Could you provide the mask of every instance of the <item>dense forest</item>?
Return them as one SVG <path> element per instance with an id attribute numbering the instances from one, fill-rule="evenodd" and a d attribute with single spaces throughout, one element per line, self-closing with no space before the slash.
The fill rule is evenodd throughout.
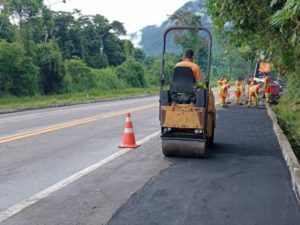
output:
<path id="1" fill-rule="evenodd" d="M 79 9 L 72 12 L 53 11 L 41 0 L 28 0 L 24 1 L 10 0 L 0 0 L 0 95 L 29 96 L 84 92 L 88 91 L 120 89 L 130 87 L 146 87 L 159 84 L 160 62 L 159 56 L 146 56 L 142 48 L 136 48 L 130 40 L 124 38 L 126 31 L 122 23 L 118 21 L 109 21 L 101 15 L 82 15 Z M 228 73 L 233 78 L 240 76 L 246 76 L 252 69 L 235 49 L 226 54 L 222 47 L 214 45 L 214 61 L 212 70 L 214 78 Z M 203 17 L 187 11 L 183 8 L 177 11 L 169 18 L 170 22 L 178 21 L 183 25 L 201 25 L 203 18 L 207 21 L 207 16 Z M 194 45 L 193 39 L 186 41 L 178 39 L 176 43 L 180 49 L 193 46 L 198 49 L 198 62 L 202 65 L 205 73 L 206 57 L 204 47 Z M 182 50 L 177 54 L 172 54 L 167 61 L 167 74 L 171 74 L 171 70 L 176 61 L 181 60 Z M 157 40 L 160 44 L 161 36 Z M 199 42 L 206 45 L 205 41 Z"/>
<path id="2" fill-rule="evenodd" d="M 44 95 L 61 93 L 78 92 L 94 89 L 108 90 L 116 88 L 133 87 L 144 87 L 148 84 L 145 79 L 145 56 L 142 50 L 134 47 L 131 41 L 119 38 L 127 33 L 122 23 L 117 21 L 110 22 L 104 17 L 100 15 L 87 16 L 81 14 L 78 9 L 71 12 L 53 12 L 45 5 L 43 0 L 0 0 L 0 95 L 9 94 L 18 96 L 31 95 Z"/>

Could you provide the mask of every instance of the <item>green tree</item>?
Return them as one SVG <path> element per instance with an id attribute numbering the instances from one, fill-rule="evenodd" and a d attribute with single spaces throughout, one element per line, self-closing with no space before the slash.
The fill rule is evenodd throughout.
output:
<path id="1" fill-rule="evenodd" d="M 80 24 L 76 21 L 75 16 L 79 16 L 78 12 L 76 11 L 71 13 L 67 12 L 54 12 L 53 14 L 54 28 L 52 34 L 52 39 L 54 39 L 58 44 L 61 50 L 64 59 L 69 59 L 73 57 L 83 58 L 84 53 L 82 51 L 82 46 L 83 37 L 82 37 Z"/>
<path id="2" fill-rule="evenodd" d="M 17 24 L 19 29 L 18 29 L 16 33 L 16 40 L 21 43 L 22 43 L 27 40 L 26 39 L 29 32 L 26 28 L 28 28 L 29 27 L 24 25 L 29 19 L 34 17 L 40 14 L 43 7 L 43 0 L 8 0 L 6 1 L 2 1 L 2 5 L 3 9 L 4 12 L 11 17 L 15 24 L 16 26 Z"/>
<path id="3" fill-rule="evenodd" d="M 220 41 L 226 44 L 228 48 L 234 46 L 243 49 L 242 53 L 244 57 L 253 60 L 257 60 L 263 54 L 273 64 L 275 68 L 281 75 L 286 74 L 288 79 L 294 80 L 290 84 L 289 91 L 293 92 L 297 92 L 293 84 L 299 85 L 299 76 L 294 74 L 299 74 L 300 43 L 299 39 L 300 31 L 300 24 L 299 20 L 300 8 L 300 1 L 292 0 L 285 1 L 281 0 L 265 1 L 267 0 L 259 1 L 250 0 L 241 2 L 226 0 L 208 0 L 206 3 L 208 8 L 208 12 L 212 15 L 213 22 Z"/>
<path id="4" fill-rule="evenodd" d="M 127 59 L 131 57 L 134 57 L 135 49 L 133 43 L 129 40 L 125 40 L 127 39 L 123 40 L 122 44 L 123 44 L 124 53 Z"/>
<path id="5" fill-rule="evenodd" d="M 39 68 L 33 64 L 33 59 L 25 55 L 25 51 L 22 45 L 15 43 L 9 43 L 5 41 L 0 41 L 0 92 L 5 93 L 16 95 L 34 95 L 38 93 L 38 78 Z"/>
<path id="6" fill-rule="evenodd" d="M 50 9 L 45 6 L 43 6 L 41 11 L 41 15 L 37 17 L 31 18 L 30 18 L 26 24 L 27 24 L 30 29 L 31 34 L 33 39 L 35 43 L 45 43 L 52 39 L 55 26 L 54 17 L 53 15 L 55 15 Z"/>
<path id="7" fill-rule="evenodd" d="M 146 58 L 145 54 L 143 50 L 139 48 L 135 48 L 134 51 L 134 59 L 136 59 L 138 61 L 144 62 L 145 58 Z"/>
<path id="8" fill-rule="evenodd" d="M 96 88 L 95 86 L 94 90 L 101 91 L 106 90 L 119 89 L 123 88 L 127 86 L 126 83 L 121 80 L 119 80 L 115 73 L 115 68 L 113 67 L 106 67 L 108 68 L 98 69 L 94 69 L 92 70 L 94 74 L 96 77 Z"/>
<path id="9" fill-rule="evenodd" d="M 161 58 L 157 57 L 147 57 L 144 62 L 145 66 L 145 75 L 146 79 L 150 85 L 159 85 L 160 83 L 161 69 Z M 178 55 L 170 54 L 166 54 L 165 57 L 164 73 L 165 75 L 165 84 L 170 84 L 175 64 L 180 60 L 177 56 Z"/>
<path id="10" fill-rule="evenodd" d="M 126 60 L 126 58 L 123 46 L 122 40 L 117 36 L 125 34 L 125 30 L 122 24 L 118 21 L 114 21 L 111 23 L 103 16 L 99 15 L 91 16 L 83 16 L 77 11 L 76 11 L 72 13 L 59 12 L 54 14 L 54 29 L 53 36 L 57 41 L 61 49 L 64 58 L 80 58 L 89 66 L 95 68 L 104 68 L 110 66 L 115 66 L 119 65 Z M 79 16 L 79 19 L 74 18 Z"/>
<path id="11" fill-rule="evenodd" d="M 187 48 L 191 48 L 194 50 L 196 58 L 196 63 L 200 65 L 202 70 L 204 74 L 207 72 L 208 46 L 208 39 L 204 32 L 198 31 L 200 32 L 190 31 L 175 31 L 174 34 L 174 42 L 182 47 L 182 51 Z M 194 13 L 187 11 L 179 11 L 175 13 L 174 13 L 170 18 L 173 22 L 174 23 L 179 26 L 201 26 L 202 24 L 200 15 L 195 15 Z"/>
<path id="12" fill-rule="evenodd" d="M 158 57 L 147 57 L 145 60 L 145 79 L 146 79 L 148 84 L 156 86 L 159 85 L 160 81 L 161 65 L 161 59 Z M 166 78 L 167 82 L 169 81 L 168 77 L 167 79 Z M 169 74 L 168 71 L 167 74 Z"/>
<path id="13" fill-rule="evenodd" d="M 64 81 L 64 85 L 67 91 L 70 92 L 81 92 L 91 90 L 89 89 L 94 88 L 96 83 L 94 73 L 93 75 L 92 69 L 88 67 L 85 63 L 80 60 L 71 59 L 65 61 L 66 75 L 63 80 Z"/>
<path id="14" fill-rule="evenodd" d="M 135 59 L 128 59 L 122 64 L 116 68 L 116 75 L 117 75 L 119 79 L 123 80 L 129 85 L 132 87 L 144 87 L 146 86 L 145 75 L 145 69 L 143 64 L 134 60 Z"/>
<path id="15" fill-rule="evenodd" d="M 0 39 L 2 39 L 6 40 L 10 42 L 13 42 L 15 39 L 15 28 L 10 22 L 8 17 L 4 14 L 0 13 Z"/>
<path id="16" fill-rule="evenodd" d="M 47 94 L 57 93 L 61 90 L 62 86 L 62 82 L 64 75 L 65 72 L 63 59 L 59 48 L 57 44 L 52 42 L 48 43 L 43 43 L 38 45 L 37 50 L 37 58 L 38 64 L 40 68 L 40 82 L 39 80 L 40 88 L 42 93 Z"/>

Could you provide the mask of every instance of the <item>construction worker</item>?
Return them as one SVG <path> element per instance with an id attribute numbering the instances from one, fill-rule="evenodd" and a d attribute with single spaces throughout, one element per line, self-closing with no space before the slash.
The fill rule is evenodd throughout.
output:
<path id="1" fill-rule="evenodd" d="M 222 76 L 218 79 L 217 83 L 217 87 L 219 99 L 219 105 L 222 106 L 223 96 L 222 91 L 222 87 L 224 83 L 223 79 L 225 78 Z"/>
<path id="2" fill-rule="evenodd" d="M 184 67 L 189 67 L 192 69 L 196 83 L 198 88 L 202 89 L 206 89 L 206 86 L 204 82 L 203 82 L 201 70 L 199 66 L 194 62 L 194 53 L 193 49 L 190 48 L 186 48 L 184 52 L 184 57 L 183 61 L 180 62 L 175 65 L 175 67 L 179 66 Z M 214 112 L 215 110 L 215 102 L 213 93 L 210 87 L 209 88 L 209 110 L 210 112 Z"/>
<path id="3" fill-rule="evenodd" d="M 228 91 L 229 87 L 230 89 L 230 84 L 228 83 L 223 83 L 223 86 L 221 88 L 221 94 L 219 95 L 220 101 L 220 106 L 223 107 L 224 107 L 225 103 L 226 103 L 226 99 Z"/>
<path id="4" fill-rule="evenodd" d="M 249 96 L 249 91 L 251 86 L 254 85 L 254 77 L 251 73 L 248 77 L 247 84 L 247 96 Z M 247 98 L 246 103 L 247 104 L 249 99 L 250 98 Z"/>
<path id="5" fill-rule="evenodd" d="M 194 62 L 194 51 L 192 49 L 188 48 L 187 48 L 184 53 L 184 60 L 176 64 L 175 67 L 180 66 L 186 67 L 190 67 L 192 69 L 196 82 L 203 82 L 202 77 L 201 70 L 199 66 L 195 63 Z"/>
<path id="6" fill-rule="evenodd" d="M 244 98 L 245 100 L 246 92 L 246 83 L 244 79 L 242 79 L 241 84 L 241 92 L 242 98 L 241 96 L 241 101 L 242 103 Z"/>
<path id="7" fill-rule="evenodd" d="M 269 74 L 270 73 L 264 73 L 264 80 L 265 86 L 264 84 L 265 88 L 264 86 L 265 94 L 265 103 L 269 103 L 270 102 L 271 82 L 271 78 Z"/>
<path id="8" fill-rule="evenodd" d="M 246 96 L 246 83 L 244 79 L 242 79 L 241 82 L 241 93 L 243 97 Z"/>
<path id="9" fill-rule="evenodd" d="M 242 79 L 239 77 L 235 82 L 235 104 L 240 104 L 240 105 L 242 104 L 241 99 L 241 91 Z"/>
<path id="10" fill-rule="evenodd" d="M 254 81 L 254 77 L 251 73 L 248 78 L 248 84 L 249 86 L 251 82 Z"/>
<path id="11" fill-rule="evenodd" d="M 259 97 L 258 92 L 261 87 L 261 85 L 259 84 L 255 84 L 257 83 L 253 82 L 253 85 L 250 86 L 249 91 L 248 104 L 248 108 L 253 107 L 257 107 L 258 105 L 258 101 Z"/>
<path id="12" fill-rule="evenodd" d="M 229 101 L 230 95 L 229 91 L 228 91 L 230 87 L 229 78 L 228 77 L 224 77 L 224 83 L 226 86 L 226 88 L 224 89 L 226 93 L 225 94 L 225 104 L 229 104 L 232 102 Z"/>

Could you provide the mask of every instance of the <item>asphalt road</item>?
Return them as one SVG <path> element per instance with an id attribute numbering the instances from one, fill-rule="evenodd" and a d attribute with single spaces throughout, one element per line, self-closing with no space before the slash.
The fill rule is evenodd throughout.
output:
<path id="1" fill-rule="evenodd" d="M 204 225 L 255 225 L 286 225 L 295 225 L 300 224 L 300 217 L 299 208 L 292 187 L 288 170 L 281 154 L 278 143 L 272 129 L 272 124 L 264 109 L 248 109 L 243 106 L 234 106 L 220 111 L 215 136 L 215 144 L 211 151 L 209 158 L 203 160 L 172 158 L 170 167 L 150 181 L 124 205 L 117 211 L 108 224 L 113 225 L 127 224 L 134 225 L 142 224 L 153 225 L 157 224 Z"/>
<path id="2" fill-rule="evenodd" d="M 137 224 L 180 224 L 184 225 L 197 224 L 286 224 L 290 225 L 299 224 L 300 218 L 299 207 L 293 192 L 289 174 L 282 156 L 268 116 L 264 109 L 248 109 L 242 106 L 219 110 L 215 139 L 216 143 L 207 159 L 169 158 L 162 157 L 160 146 L 157 100 L 156 96 L 129 100 L 116 101 L 1 115 L 0 120 L 1 129 L 0 140 L 0 218 L 1 224 L 41 225 L 118 224 L 132 225 Z M 132 150 L 123 150 L 118 148 L 122 138 L 126 113 L 131 111 L 136 140 L 142 144 L 139 148 Z"/>

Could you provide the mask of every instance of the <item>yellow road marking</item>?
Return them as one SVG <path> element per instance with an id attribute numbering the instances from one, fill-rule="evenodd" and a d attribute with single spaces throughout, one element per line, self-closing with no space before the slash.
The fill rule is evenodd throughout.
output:
<path id="1" fill-rule="evenodd" d="M 117 112 L 101 115 L 99 116 L 91 117 L 75 121 L 58 125 L 56 125 L 36 130 L 21 133 L 0 138 L 0 144 L 8 142 L 25 138 L 54 131 L 79 125 L 91 122 L 120 115 L 132 112 L 134 112 L 157 107 L 159 105 L 157 103 L 133 108 L 119 111 Z"/>

